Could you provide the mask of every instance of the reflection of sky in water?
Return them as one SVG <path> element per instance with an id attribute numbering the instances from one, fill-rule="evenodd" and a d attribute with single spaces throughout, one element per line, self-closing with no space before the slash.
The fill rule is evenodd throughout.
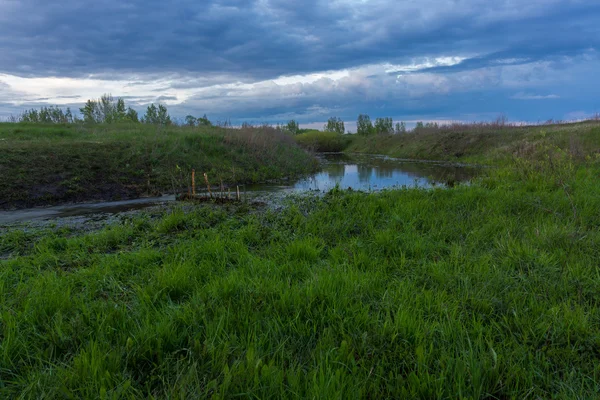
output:
<path id="1" fill-rule="evenodd" d="M 343 189 L 351 188 L 360 190 L 379 189 L 388 187 L 409 186 L 430 186 L 430 180 L 415 173 L 403 170 L 400 165 L 394 166 L 372 166 L 356 164 L 335 164 L 325 166 L 324 170 L 309 178 L 297 182 L 293 187 L 297 190 L 330 190 L 338 184 Z"/>
<path id="2" fill-rule="evenodd" d="M 406 186 L 411 187 L 429 187 L 434 183 L 440 183 L 464 181 L 469 179 L 475 175 L 475 169 L 435 163 L 395 160 L 387 157 L 363 155 L 353 156 L 334 154 L 326 154 L 322 156 L 324 160 L 321 171 L 307 178 L 285 185 L 260 184 L 250 185 L 244 185 L 244 190 L 257 191 L 277 191 L 282 190 L 295 191 L 314 190 L 327 191 L 333 188 L 338 184 L 341 189 L 376 190 Z"/>

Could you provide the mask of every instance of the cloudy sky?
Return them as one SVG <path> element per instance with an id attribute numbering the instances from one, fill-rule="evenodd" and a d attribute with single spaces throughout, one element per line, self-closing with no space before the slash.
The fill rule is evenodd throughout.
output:
<path id="1" fill-rule="evenodd" d="M 593 0 L 347 0 L 159 0 L 0 0 L 0 118 L 42 105 L 80 106 L 86 100 L 107 93 L 123 98 L 138 111 L 153 101 L 166 104 L 174 117 L 206 114 L 213 120 L 276 122 L 295 118 L 308 127 L 335 115 L 352 122 L 360 112 L 402 120 L 491 120 L 504 113 L 512 121 L 536 121 L 580 118 L 600 111 L 600 2 Z"/>

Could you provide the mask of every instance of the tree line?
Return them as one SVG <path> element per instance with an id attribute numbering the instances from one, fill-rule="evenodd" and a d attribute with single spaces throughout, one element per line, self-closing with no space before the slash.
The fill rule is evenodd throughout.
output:
<path id="1" fill-rule="evenodd" d="M 153 103 L 148 106 L 144 115 L 140 118 L 137 111 L 130 107 L 126 107 L 125 101 L 121 98 L 114 99 L 111 94 L 106 94 L 95 100 L 88 100 L 83 107 L 79 109 L 82 117 L 73 114 L 70 108 L 62 109 L 55 106 L 43 107 L 39 110 L 35 109 L 25 111 L 15 120 L 19 122 L 42 123 L 74 123 L 79 122 L 101 124 L 107 124 L 124 122 L 163 125 L 171 125 L 173 122 L 166 107 L 161 104 L 156 105 Z M 379 134 L 403 134 L 408 132 L 405 122 L 394 123 L 391 117 L 376 118 L 374 124 L 368 114 L 360 114 L 357 119 L 357 134 L 364 136 Z M 341 134 L 346 134 L 344 122 L 341 118 L 331 116 L 323 127 L 323 131 Z M 295 136 L 310 130 L 301 128 L 296 120 L 291 120 L 283 125 L 277 125 L 277 128 Z M 204 113 L 203 117 L 185 116 L 184 125 L 189 126 L 214 126 Z M 418 122 L 413 131 L 439 128 L 438 124 Z M 251 126 L 245 122 L 242 127 Z M 232 126 L 229 122 L 223 126 Z"/>
<path id="2" fill-rule="evenodd" d="M 55 106 L 43 107 L 39 110 L 35 109 L 25 110 L 18 119 L 19 122 L 42 123 L 75 123 L 79 122 L 101 124 L 108 124 L 124 122 L 153 124 L 160 125 L 170 125 L 173 123 L 166 106 L 160 104 L 156 105 L 153 103 L 148 106 L 144 115 L 140 118 L 137 111 L 130 107 L 126 107 L 125 102 L 122 98 L 114 99 L 111 94 L 106 94 L 95 100 L 88 100 L 83 107 L 79 109 L 82 118 L 72 113 L 71 109 L 67 107 L 65 110 Z M 206 116 L 202 118 L 207 121 Z"/>
<path id="3" fill-rule="evenodd" d="M 368 115 L 364 114 L 360 114 L 357 119 L 357 134 L 365 136 L 377 134 L 403 134 L 408 132 L 405 122 L 398 122 L 394 124 L 393 119 L 389 117 L 377 118 L 374 124 Z M 335 132 L 341 134 L 346 133 L 343 121 L 339 118 L 335 117 L 331 117 L 324 126 L 323 130 L 329 132 Z M 305 129 L 300 129 L 298 122 L 294 120 L 290 120 L 286 125 L 281 126 L 281 129 L 293 135 L 300 134 L 306 131 Z M 417 131 L 425 129 L 435 128 L 439 128 L 439 124 L 428 122 L 429 123 L 418 122 L 412 131 Z"/>

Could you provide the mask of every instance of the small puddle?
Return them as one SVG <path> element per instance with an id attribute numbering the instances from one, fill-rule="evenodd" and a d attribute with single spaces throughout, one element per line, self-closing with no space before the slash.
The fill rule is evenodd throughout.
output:
<path id="1" fill-rule="evenodd" d="M 251 193 L 253 197 L 271 193 L 297 193 L 313 191 L 327 192 L 337 186 L 341 188 L 367 191 L 406 187 L 431 187 L 439 184 L 448 185 L 469 180 L 477 175 L 478 167 L 445 164 L 437 162 L 428 162 L 396 159 L 377 155 L 349 155 L 337 153 L 320 154 L 322 165 L 321 171 L 309 177 L 284 184 L 259 184 L 242 186 L 243 192 Z M 127 211 L 138 210 L 174 201 L 176 196 L 164 196 L 160 197 L 97 203 L 84 203 L 51 207 L 11 211 L 0 211 L 0 226 L 29 221 L 102 214 L 116 214 Z"/>

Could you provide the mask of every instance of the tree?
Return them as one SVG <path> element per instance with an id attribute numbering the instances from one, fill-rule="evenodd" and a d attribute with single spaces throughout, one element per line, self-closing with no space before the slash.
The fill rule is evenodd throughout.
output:
<path id="1" fill-rule="evenodd" d="M 114 102 L 112 95 L 108 94 L 104 94 L 100 99 L 99 103 L 100 117 L 100 122 L 111 123 L 117 122 L 118 118 L 116 111 L 117 108 Z"/>
<path id="2" fill-rule="evenodd" d="M 415 127 L 414 130 L 417 131 L 422 130 L 424 129 L 424 125 L 422 121 L 418 121 L 420 122 L 417 122 Z"/>
<path id="3" fill-rule="evenodd" d="M 100 99 L 94 100 L 88 100 L 83 108 L 80 108 L 80 112 L 83 114 L 84 122 L 91 123 L 113 123 L 122 122 L 127 120 L 128 112 L 126 108 L 124 100 L 120 98 L 115 101 L 111 94 L 104 94 Z"/>
<path id="4" fill-rule="evenodd" d="M 290 120 L 284 128 L 286 131 L 293 135 L 297 135 L 298 134 L 300 129 L 299 126 L 298 122 L 294 120 Z"/>
<path id="5" fill-rule="evenodd" d="M 142 122 L 148 124 L 156 124 L 158 119 L 157 114 L 157 108 L 153 103 L 149 106 L 148 106 L 145 114 L 143 118 L 142 117 Z"/>
<path id="6" fill-rule="evenodd" d="M 185 118 L 186 124 L 187 126 L 191 126 L 191 127 L 195 126 L 197 122 L 197 118 L 191 115 L 187 115 Z"/>
<path id="7" fill-rule="evenodd" d="M 68 106 L 64 115 L 65 120 L 64 122 L 68 123 L 72 123 L 74 122 L 74 118 L 70 108 Z"/>
<path id="8" fill-rule="evenodd" d="M 138 112 L 130 107 L 129 106 L 126 113 L 125 120 L 130 122 L 139 123 Z"/>
<path id="9" fill-rule="evenodd" d="M 114 111 L 115 117 L 115 122 L 122 122 L 126 120 L 126 115 L 127 117 L 125 103 L 123 99 L 119 98 L 117 101 L 116 107 Z"/>
<path id="10" fill-rule="evenodd" d="M 339 134 L 344 134 L 345 132 L 344 122 L 339 118 L 335 117 L 331 117 L 325 125 L 324 130 L 328 132 L 335 132 Z"/>
<path id="11" fill-rule="evenodd" d="M 210 120 L 208 119 L 206 114 L 204 114 L 203 117 L 197 119 L 197 124 L 200 126 L 212 126 L 212 124 Z"/>
<path id="12" fill-rule="evenodd" d="M 153 103 L 147 107 L 146 113 L 142 120 L 145 124 L 166 125 L 171 125 L 171 120 L 166 107 L 160 103 L 158 107 Z"/>
<path id="13" fill-rule="evenodd" d="M 406 126 L 404 122 L 398 122 L 400 123 L 396 123 L 395 129 L 395 133 L 398 134 L 402 134 L 406 133 Z"/>
<path id="14" fill-rule="evenodd" d="M 372 134 L 374 131 L 369 115 L 361 114 L 358 116 L 357 125 L 357 134 L 366 136 Z"/>
<path id="15" fill-rule="evenodd" d="M 79 109 L 82 114 L 83 114 L 84 122 L 89 123 L 95 123 L 99 122 L 96 118 L 96 101 L 92 100 L 87 100 L 87 101 L 84 107 Z"/>
<path id="16" fill-rule="evenodd" d="M 170 125 L 172 122 L 165 106 L 161 104 L 158 108 L 158 118 L 159 124 L 164 125 Z"/>
<path id="17" fill-rule="evenodd" d="M 375 131 L 379 134 L 392 134 L 394 131 L 393 126 L 393 122 L 392 118 L 391 118 L 385 117 L 387 118 L 377 118 L 376 120 L 375 127 Z"/>
<path id="18" fill-rule="evenodd" d="M 31 109 L 31 110 L 23 112 L 20 118 L 20 122 L 33 122 L 31 123 L 39 122 L 39 114 L 37 110 L 35 109 Z"/>

